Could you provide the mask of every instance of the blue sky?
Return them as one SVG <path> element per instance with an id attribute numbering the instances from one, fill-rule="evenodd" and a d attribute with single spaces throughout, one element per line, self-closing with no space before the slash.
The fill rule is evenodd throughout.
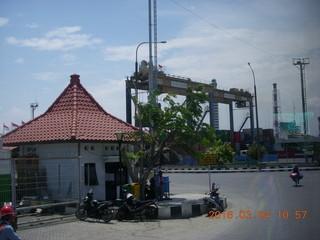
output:
<path id="1" fill-rule="evenodd" d="M 320 79 L 320 17 L 319 12 L 320 4 L 319 0 L 228 0 L 224 1 L 208 0 L 158 0 L 158 41 L 167 40 L 167 44 L 158 44 L 158 63 L 164 66 L 166 73 L 188 77 L 194 80 L 209 83 L 214 77 L 220 89 L 241 88 L 253 92 L 253 80 L 251 71 L 247 63 L 250 62 L 255 72 L 258 95 L 259 117 L 260 127 L 273 128 L 272 99 L 272 84 L 277 82 L 280 93 L 281 111 L 285 122 L 295 112 L 298 119 L 302 111 L 301 102 L 301 91 L 299 70 L 292 64 L 292 58 L 310 58 L 310 64 L 306 69 L 309 122 L 309 130 L 312 135 L 319 135 L 317 119 L 320 114 Z M 148 41 L 148 0 L 94 0 L 90 1 L 58 0 L 0 0 L 0 122 L 10 126 L 12 122 L 19 124 L 23 121 L 29 121 L 31 117 L 30 103 L 38 102 L 39 106 L 35 112 L 35 116 L 43 114 L 69 83 L 71 74 L 76 73 L 80 75 L 81 82 L 104 109 L 125 121 L 125 78 L 133 74 L 136 48 L 140 42 Z M 228 116 L 228 106 L 220 104 L 220 129 L 229 129 Z M 239 128 L 248 111 L 244 110 L 235 110 L 235 131 Z M 138 60 L 148 59 L 148 45 L 142 45 L 139 49 Z M 141 99 L 146 98 L 146 93 L 141 93 Z"/>

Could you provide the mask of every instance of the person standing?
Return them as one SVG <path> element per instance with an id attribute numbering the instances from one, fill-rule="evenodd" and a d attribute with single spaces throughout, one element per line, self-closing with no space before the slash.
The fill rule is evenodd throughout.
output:
<path id="1" fill-rule="evenodd" d="M 0 211 L 1 215 L 0 232 L 0 240 L 22 240 L 15 232 L 11 224 L 15 223 L 14 212 L 11 206 L 3 206 Z"/>
<path id="2" fill-rule="evenodd" d="M 163 184 L 162 171 L 160 171 L 154 176 L 155 186 L 155 196 L 157 200 L 162 200 L 163 198 Z"/>
<path id="3" fill-rule="evenodd" d="M 160 169 L 159 174 L 159 180 L 160 184 L 159 195 L 160 200 L 164 199 L 163 198 L 163 191 L 164 193 L 163 188 L 163 183 L 164 185 L 163 178 L 163 173 Z"/>

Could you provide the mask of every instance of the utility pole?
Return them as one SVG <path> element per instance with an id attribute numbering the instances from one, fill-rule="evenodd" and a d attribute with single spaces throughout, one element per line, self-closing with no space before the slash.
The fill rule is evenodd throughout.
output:
<path id="1" fill-rule="evenodd" d="M 33 120 L 34 118 L 34 114 L 35 110 L 38 106 L 38 105 L 37 101 L 36 103 L 32 103 L 30 104 L 31 110 L 31 116 Z"/>
<path id="2" fill-rule="evenodd" d="M 257 158 L 258 156 L 258 163 L 260 160 L 260 136 L 259 127 L 258 112 L 257 95 L 256 86 L 255 75 L 253 70 L 250 64 L 250 62 L 248 62 L 248 64 L 251 70 L 253 75 L 254 85 L 254 91 L 255 101 L 256 123 L 256 138 L 258 146 L 258 151 L 257 156 L 258 154 Z"/>
<path id="3" fill-rule="evenodd" d="M 306 135 L 308 132 L 308 127 L 307 108 L 307 102 L 306 89 L 305 70 L 306 66 L 310 64 L 310 59 L 308 58 L 293 58 L 293 65 L 295 65 L 300 71 L 301 85 L 302 103 L 303 118 L 304 134 Z"/>

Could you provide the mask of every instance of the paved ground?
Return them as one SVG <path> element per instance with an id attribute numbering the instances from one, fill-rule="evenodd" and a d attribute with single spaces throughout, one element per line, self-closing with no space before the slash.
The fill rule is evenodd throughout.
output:
<path id="1" fill-rule="evenodd" d="M 225 213 L 218 218 L 209 218 L 205 215 L 184 219 L 156 220 L 142 222 L 132 221 L 120 222 L 113 220 L 109 223 L 105 223 L 93 221 L 78 221 L 73 216 L 61 222 L 31 226 L 19 229 L 18 233 L 24 240 L 33 239 L 31 240 L 46 239 L 50 240 L 61 239 L 71 240 L 80 239 L 89 239 L 93 240 L 104 239 L 216 239 L 237 239 L 241 240 L 256 239 L 277 239 L 284 240 L 319 239 L 320 233 L 319 223 L 320 219 L 320 189 L 318 184 L 320 177 L 320 171 L 311 171 L 304 173 L 305 177 L 300 187 L 295 187 L 289 178 L 287 172 L 230 173 L 216 174 L 211 174 L 211 180 L 221 184 L 221 192 L 228 197 L 228 208 Z M 208 174 L 169 174 L 172 192 L 176 194 L 171 196 L 181 196 L 201 196 L 208 188 Z M 263 213 L 270 212 L 270 217 L 263 217 Z M 302 217 L 302 212 L 306 210 L 306 216 Z"/>

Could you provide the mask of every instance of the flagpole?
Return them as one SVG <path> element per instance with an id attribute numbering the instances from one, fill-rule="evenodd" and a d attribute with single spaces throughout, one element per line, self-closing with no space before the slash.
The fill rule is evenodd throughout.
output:
<path id="1" fill-rule="evenodd" d="M 8 131 L 8 128 L 10 132 L 10 128 L 3 123 L 3 134 L 5 134 L 5 130 Z"/>

